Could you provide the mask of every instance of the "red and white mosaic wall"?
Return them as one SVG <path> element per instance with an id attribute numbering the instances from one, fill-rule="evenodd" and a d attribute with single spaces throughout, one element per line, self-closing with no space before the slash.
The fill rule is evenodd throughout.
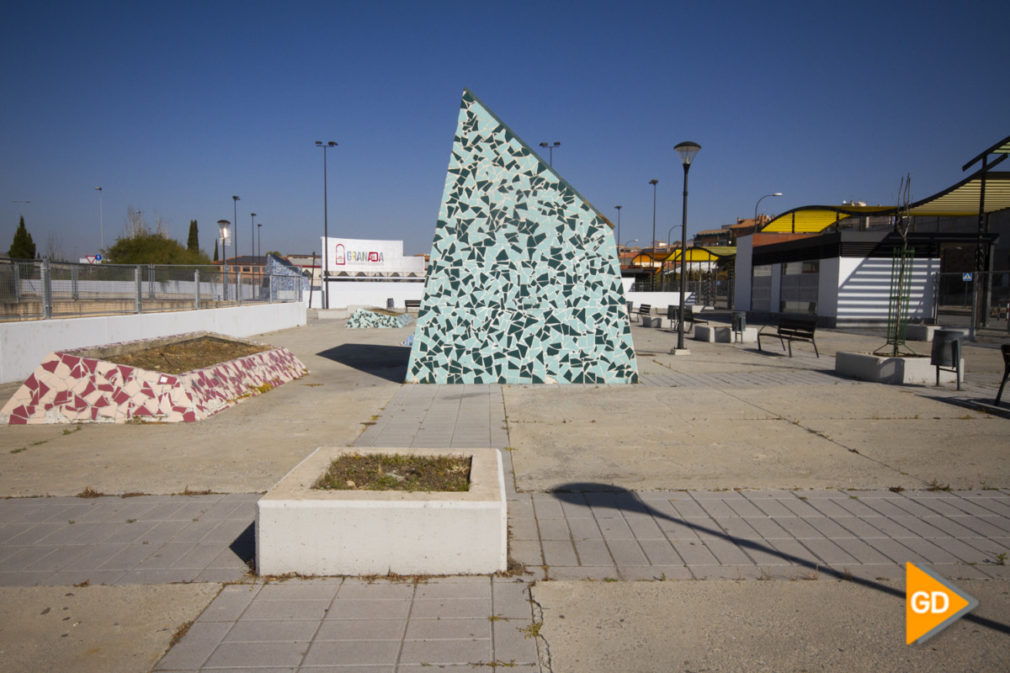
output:
<path id="1" fill-rule="evenodd" d="M 0 411 L 0 424 L 25 424 L 103 422 L 125 423 L 132 420 L 166 422 L 196 422 L 236 404 L 240 401 L 307 374 L 306 366 L 286 348 L 275 348 L 270 350 L 177 375 L 172 375 L 123 365 L 78 354 L 82 351 L 54 352 L 47 356 Z"/>

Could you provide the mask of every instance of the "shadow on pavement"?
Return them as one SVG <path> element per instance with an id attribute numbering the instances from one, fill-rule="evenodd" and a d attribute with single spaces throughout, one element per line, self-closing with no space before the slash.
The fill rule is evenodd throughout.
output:
<path id="1" fill-rule="evenodd" d="M 240 534 L 228 547 L 243 563 L 251 569 L 254 567 L 255 559 L 255 521 L 246 528 Z"/>
<path id="2" fill-rule="evenodd" d="M 405 382 L 407 365 L 411 349 L 409 347 L 368 344 L 342 344 L 342 345 L 317 353 L 317 355 L 348 366 L 358 370 L 393 382 L 400 383 Z"/>
<path id="3" fill-rule="evenodd" d="M 789 554 L 751 540 L 731 536 L 722 531 L 669 515 L 650 506 L 639 499 L 635 493 L 624 488 L 602 483 L 580 482 L 562 484 L 552 489 L 551 494 L 560 501 L 585 507 L 591 506 L 606 507 L 623 511 L 644 514 L 676 523 L 693 530 L 724 539 L 744 549 L 759 551 L 776 556 L 796 565 L 843 580 L 849 581 L 905 600 L 904 591 L 874 581 L 853 576 L 848 573 Z M 1010 634 L 1010 625 L 968 613 L 962 619 L 1005 634 Z"/>

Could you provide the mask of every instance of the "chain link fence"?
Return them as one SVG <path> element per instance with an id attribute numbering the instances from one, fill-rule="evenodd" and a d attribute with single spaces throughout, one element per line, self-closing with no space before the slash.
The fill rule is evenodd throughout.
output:
<path id="1" fill-rule="evenodd" d="M 242 272 L 235 268 L 215 266 L 79 264 L 33 260 L 0 260 L 0 320 L 8 321 L 200 309 L 239 305 L 243 303 L 302 301 L 304 280 L 289 273 L 260 271 Z"/>

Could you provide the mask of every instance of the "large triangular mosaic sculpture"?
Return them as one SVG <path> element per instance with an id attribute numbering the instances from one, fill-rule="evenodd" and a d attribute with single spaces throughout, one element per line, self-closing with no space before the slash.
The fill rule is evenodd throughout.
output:
<path id="1" fill-rule="evenodd" d="M 427 276 L 407 371 L 408 383 L 636 383 L 638 377 L 612 225 L 467 89 L 463 95 Z"/>

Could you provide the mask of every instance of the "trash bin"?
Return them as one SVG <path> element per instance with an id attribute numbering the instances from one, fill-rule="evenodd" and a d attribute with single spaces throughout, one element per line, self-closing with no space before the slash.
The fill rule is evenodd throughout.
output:
<path id="1" fill-rule="evenodd" d="M 395 302 L 394 298 L 387 298 L 386 307 L 386 308 L 391 310 L 395 308 Z"/>
<path id="2" fill-rule="evenodd" d="M 732 317 L 732 332 L 742 334 L 746 328 L 746 312 L 742 311 L 734 311 Z"/>
<path id="3" fill-rule="evenodd" d="M 956 375 L 957 389 L 960 390 L 961 374 L 961 340 L 964 334 L 958 330 L 936 330 L 933 336 L 931 356 L 931 364 L 936 367 L 937 385 L 939 385 L 940 369 L 954 371 Z"/>

